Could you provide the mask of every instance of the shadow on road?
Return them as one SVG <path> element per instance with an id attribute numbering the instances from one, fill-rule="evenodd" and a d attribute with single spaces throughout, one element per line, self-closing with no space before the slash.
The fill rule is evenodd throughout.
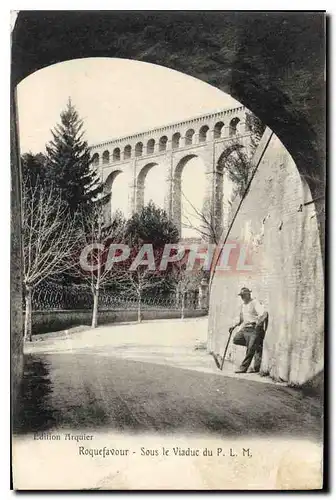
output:
<path id="1" fill-rule="evenodd" d="M 25 372 L 21 395 L 21 409 L 14 421 L 14 429 L 18 433 L 66 428 L 77 429 L 101 429 L 165 433 L 169 432 L 202 433 L 241 437 L 250 436 L 275 436 L 321 438 L 322 426 L 322 405 L 319 397 L 307 395 L 302 391 L 268 384 L 263 384 L 247 379 L 235 379 L 218 374 L 204 373 L 170 366 L 87 353 L 61 353 L 26 357 Z"/>
<path id="2" fill-rule="evenodd" d="M 38 358 L 31 355 L 26 355 L 24 361 L 24 375 L 20 390 L 18 409 L 17 413 L 13 417 L 13 429 L 15 433 L 22 433 L 34 431 L 40 431 L 47 430 L 55 424 L 56 420 L 54 415 L 55 411 L 50 406 L 49 396 L 52 392 L 51 381 L 49 375 L 49 363 L 44 360 Z"/>

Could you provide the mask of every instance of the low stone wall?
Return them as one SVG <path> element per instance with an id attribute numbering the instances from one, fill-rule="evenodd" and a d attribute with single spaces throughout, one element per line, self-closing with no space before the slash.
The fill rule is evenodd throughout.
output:
<path id="1" fill-rule="evenodd" d="M 90 310 L 50 310 L 48 311 L 34 311 L 32 315 L 32 327 L 33 335 L 59 331 L 72 327 L 80 325 L 91 325 L 92 313 Z M 116 310 L 105 310 L 99 311 L 98 318 L 98 325 L 118 323 L 133 321 L 137 320 L 137 310 Z M 157 310 L 142 310 L 142 320 L 168 319 L 181 318 L 181 311 L 177 309 L 159 309 Z M 198 309 L 200 310 L 185 310 L 184 317 L 199 317 L 207 315 L 207 310 Z"/>

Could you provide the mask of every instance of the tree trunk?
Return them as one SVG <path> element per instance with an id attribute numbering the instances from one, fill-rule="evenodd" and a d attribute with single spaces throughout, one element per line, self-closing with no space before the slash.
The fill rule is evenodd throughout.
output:
<path id="1" fill-rule="evenodd" d="M 99 289 L 97 289 L 95 288 L 93 293 L 94 299 L 92 317 L 92 323 L 91 327 L 94 328 L 96 328 L 98 324 L 98 307 L 99 293 Z"/>
<path id="2" fill-rule="evenodd" d="M 186 293 L 182 292 L 181 309 L 181 319 L 184 319 L 185 301 L 185 294 Z"/>
<path id="3" fill-rule="evenodd" d="M 25 323 L 24 340 L 27 341 L 32 341 L 32 290 L 31 286 L 26 285 L 25 290 Z"/>
<path id="4" fill-rule="evenodd" d="M 142 295 L 138 296 L 137 313 L 137 320 L 139 324 L 141 321 L 141 296 Z"/>
<path id="5" fill-rule="evenodd" d="M 175 293 L 175 306 L 178 310 L 180 298 L 180 293 L 178 289 L 177 289 Z"/>

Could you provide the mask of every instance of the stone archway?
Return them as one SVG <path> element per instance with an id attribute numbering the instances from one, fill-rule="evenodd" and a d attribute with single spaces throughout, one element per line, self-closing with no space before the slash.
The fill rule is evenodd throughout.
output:
<path id="1" fill-rule="evenodd" d="M 301 173 L 323 175 L 324 165 L 324 69 L 325 25 L 323 13 L 288 13 L 268 12 L 267 17 L 262 13 L 240 13 L 238 17 L 235 12 L 181 12 L 136 13 L 112 11 L 102 13 L 98 11 L 84 12 L 45 12 L 23 11 L 18 14 L 12 37 L 12 82 L 15 87 L 23 78 L 39 69 L 62 61 L 86 57 L 118 57 L 158 64 L 187 74 L 204 81 L 230 94 L 253 112 L 275 132 L 292 156 Z M 302 46 L 309 47 L 310 58 L 303 58 L 301 51 Z M 85 31 L 87 35 L 79 44 L 74 41 Z M 204 37 L 206 37 L 208 50 L 204 50 Z M 214 69 L 210 72 L 206 70 L 213 62 Z M 120 36 L 128 42 L 120 45 Z M 221 50 L 224 45 L 227 49 L 224 55 Z M 311 189 L 314 182 L 310 177 L 309 182 Z M 292 58 L 283 57 L 290 52 Z"/>
<path id="2" fill-rule="evenodd" d="M 17 133 L 16 86 L 24 78 L 38 70 L 58 62 L 85 57 L 119 57 L 157 64 L 185 73 L 227 92 L 248 108 L 273 130 L 291 155 L 301 176 L 306 179 L 313 197 L 324 195 L 325 170 L 325 85 L 324 81 L 325 59 L 325 17 L 323 13 L 290 13 L 268 12 L 266 18 L 263 13 L 207 12 L 138 12 L 136 16 L 131 12 L 113 11 L 102 13 L 98 11 L 79 12 L 63 11 L 20 11 L 12 35 L 11 109 L 11 157 L 12 185 L 11 208 L 12 215 L 11 264 L 11 317 L 13 356 L 17 353 L 19 360 L 22 352 L 22 279 L 20 263 L 22 258 L 20 226 L 21 215 L 20 186 L 20 165 Z M 324 217 L 317 216 L 323 257 L 324 251 Z M 308 48 L 310 57 L 302 57 L 302 47 Z M 16 383 L 16 369 L 20 362 L 15 361 L 13 385 Z"/>

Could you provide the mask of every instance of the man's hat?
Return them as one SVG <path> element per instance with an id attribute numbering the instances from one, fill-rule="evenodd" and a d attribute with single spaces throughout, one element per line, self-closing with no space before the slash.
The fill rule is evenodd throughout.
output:
<path id="1" fill-rule="evenodd" d="M 244 294 L 245 293 L 250 293 L 253 291 L 251 290 L 250 289 L 246 287 L 242 287 L 240 293 L 238 295 L 240 296 Z"/>

